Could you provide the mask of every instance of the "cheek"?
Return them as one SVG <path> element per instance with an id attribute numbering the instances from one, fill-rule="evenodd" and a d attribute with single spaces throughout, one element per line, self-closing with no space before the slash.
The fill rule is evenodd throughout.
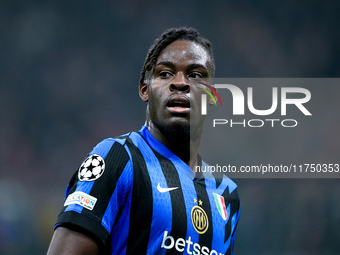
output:
<path id="1" fill-rule="evenodd" d="M 151 102 L 153 104 L 158 104 L 160 100 L 161 94 L 159 90 L 159 89 L 152 87 L 154 88 L 150 88 L 148 93 L 149 97 L 149 102 Z"/>
<path id="2" fill-rule="evenodd" d="M 162 108 L 162 103 L 163 99 L 162 98 L 162 94 L 160 90 L 154 87 L 149 89 L 149 94 L 148 92 L 149 98 L 149 113 L 151 117 L 155 117 L 159 114 L 158 113 Z"/>
<path id="3" fill-rule="evenodd" d="M 197 92 L 193 93 L 195 92 L 190 93 L 190 95 L 192 103 L 192 108 L 201 108 L 202 95 L 204 95 L 199 91 Z"/>
<path id="4" fill-rule="evenodd" d="M 154 101 L 159 103 L 162 99 L 163 97 L 164 99 L 167 94 L 167 87 L 164 83 L 158 81 L 154 81 L 154 79 L 151 86 L 150 84 L 148 90 L 149 98 L 151 97 Z"/>

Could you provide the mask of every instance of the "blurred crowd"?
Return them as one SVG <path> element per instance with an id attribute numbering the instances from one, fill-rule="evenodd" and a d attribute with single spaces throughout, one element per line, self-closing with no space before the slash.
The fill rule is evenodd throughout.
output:
<path id="1" fill-rule="evenodd" d="M 23 254 L 45 254 L 53 231 L 53 226 L 63 202 L 64 193 L 68 180 L 86 155 L 101 139 L 138 129 L 143 125 L 145 104 L 139 100 L 137 90 L 140 71 L 149 46 L 164 29 L 173 26 L 193 26 L 213 42 L 217 69 L 216 77 L 338 77 L 340 73 L 340 34 L 338 30 L 340 1 L 261 1 L 244 0 L 216 1 L 122 1 L 2 1 L 0 11 L 0 114 L 0 253 L 12 255 Z M 338 200 L 340 190 L 336 180 L 238 180 L 242 205 L 242 213 L 235 251 L 239 254 L 302 254 L 336 254 L 340 252 L 339 237 L 335 223 L 339 223 L 340 208 Z M 337 128 L 332 125 L 321 132 L 331 132 L 328 137 L 336 137 Z"/>

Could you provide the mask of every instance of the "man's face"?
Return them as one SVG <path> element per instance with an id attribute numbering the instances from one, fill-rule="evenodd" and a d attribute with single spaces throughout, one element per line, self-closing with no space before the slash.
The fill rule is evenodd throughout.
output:
<path id="1" fill-rule="evenodd" d="M 201 97 L 202 91 L 197 87 L 203 87 L 199 82 L 207 83 L 209 78 L 213 76 L 213 70 L 210 56 L 206 50 L 200 45 L 196 43 L 188 41 L 175 41 L 166 47 L 161 53 L 158 58 L 155 66 L 145 86 L 141 86 L 140 91 L 141 97 L 149 102 L 148 109 L 148 117 L 160 130 L 164 129 L 181 127 L 190 128 L 190 119 L 193 127 L 201 127 L 204 123 L 205 116 L 201 116 Z"/>

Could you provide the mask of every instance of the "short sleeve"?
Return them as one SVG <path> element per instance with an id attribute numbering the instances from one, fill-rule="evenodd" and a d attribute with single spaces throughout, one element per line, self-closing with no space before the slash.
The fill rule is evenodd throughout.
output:
<path id="1" fill-rule="evenodd" d="M 131 166 L 131 161 L 127 150 L 124 145 L 114 139 L 106 139 L 97 145 L 89 154 L 74 174 L 70 181 L 66 190 L 64 205 L 62 210 L 58 217 L 57 222 L 55 227 L 65 224 L 71 224 L 85 230 L 99 239 L 104 245 L 107 241 L 115 221 L 119 214 L 119 208 L 123 206 L 131 186 L 132 181 Z"/>

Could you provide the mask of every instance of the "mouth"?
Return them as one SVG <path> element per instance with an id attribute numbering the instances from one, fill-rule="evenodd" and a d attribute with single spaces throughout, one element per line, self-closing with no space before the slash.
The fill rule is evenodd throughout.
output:
<path id="1" fill-rule="evenodd" d="M 169 98 L 166 107 L 167 105 L 167 108 L 170 112 L 179 114 L 182 113 L 188 113 L 190 110 L 190 100 L 186 96 L 178 95 L 174 95 Z"/>

